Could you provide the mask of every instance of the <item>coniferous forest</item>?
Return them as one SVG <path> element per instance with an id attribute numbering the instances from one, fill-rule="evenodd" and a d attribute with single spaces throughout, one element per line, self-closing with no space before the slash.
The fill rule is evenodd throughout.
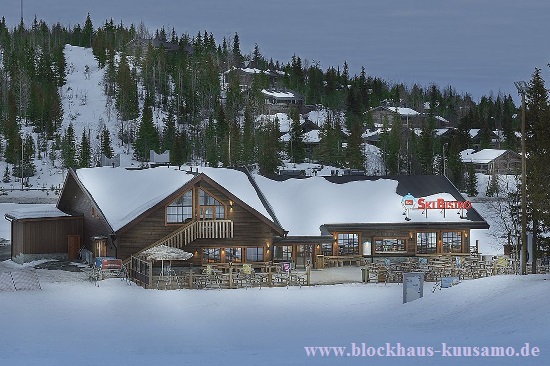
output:
<path id="1" fill-rule="evenodd" d="M 12 175 L 32 176 L 34 172 L 33 158 L 40 157 L 60 158 L 64 167 L 87 167 L 97 165 L 97 157 L 88 132 L 77 136 L 72 125 L 62 128 L 64 114 L 60 89 L 66 82 L 67 66 L 63 50 L 66 44 L 92 49 L 98 67 L 104 69 L 103 91 L 121 123 L 118 131 L 101 131 L 99 153 L 112 158 L 114 143 L 130 147 L 136 160 L 146 162 L 151 149 L 159 153 L 169 149 L 171 164 L 192 162 L 217 166 L 250 166 L 265 174 L 276 173 L 283 161 L 299 162 L 310 161 L 339 168 L 365 170 L 366 164 L 363 133 L 376 128 L 370 110 L 381 105 L 413 108 L 428 115 L 414 133 L 398 119 L 385 119 L 378 146 L 384 162 L 383 174 L 446 174 L 458 187 L 466 187 L 468 175 L 459 159 L 459 152 L 472 146 L 470 129 L 480 129 L 480 148 L 490 147 L 492 131 L 501 130 L 500 148 L 519 149 L 516 133 L 520 130 L 519 109 L 509 95 L 488 95 L 475 102 L 468 94 L 459 94 L 451 87 L 393 84 L 371 75 L 365 68 L 352 76 L 342 54 L 342 64 L 321 69 L 320 65 L 300 58 L 300 50 L 289 60 L 274 60 L 262 54 L 260 44 L 252 50 L 242 50 L 238 33 L 230 39 L 217 40 L 207 30 L 194 35 L 176 33 L 175 29 L 148 30 L 145 24 L 125 25 L 108 20 L 103 24 L 92 24 L 89 13 L 84 22 L 70 27 L 60 24 L 49 25 L 38 19 L 9 30 L 4 19 L 0 22 L 0 109 L 1 157 L 12 166 Z M 288 107 L 287 112 L 291 122 L 287 140 L 283 142 L 278 118 L 273 118 L 264 90 L 289 90 L 303 97 L 303 105 Z M 312 109 L 326 111 L 319 127 L 319 142 L 311 150 L 305 145 L 301 114 Z M 451 136 L 439 137 L 435 132 L 438 117 L 443 117 L 454 128 Z M 162 126 L 153 123 L 153 111 L 161 110 L 164 116 Z M 22 126 L 32 126 L 33 134 L 23 133 Z M 243 69 L 253 70 L 243 78 Z"/>

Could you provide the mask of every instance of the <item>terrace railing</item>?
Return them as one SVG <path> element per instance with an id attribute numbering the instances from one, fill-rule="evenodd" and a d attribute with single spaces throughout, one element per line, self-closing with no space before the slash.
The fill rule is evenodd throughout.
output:
<path id="1" fill-rule="evenodd" d="M 233 221 L 229 220 L 202 220 L 198 221 L 192 221 L 166 236 L 146 247 L 133 255 L 138 257 L 140 253 L 150 248 L 160 245 L 165 245 L 171 247 L 182 249 L 186 245 L 197 239 L 224 239 L 233 238 Z"/>

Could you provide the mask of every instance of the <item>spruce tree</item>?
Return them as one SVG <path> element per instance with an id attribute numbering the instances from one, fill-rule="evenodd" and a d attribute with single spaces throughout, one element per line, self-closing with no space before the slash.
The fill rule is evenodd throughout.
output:
<path id="1" fill-rule="evenodd" d="M 111 142 L 110 132 L 109 131 L 105 125 L 103 125 L 103 127 L 101 131 L 100 146 L 100 150 L 101 154 L 110 159 L 113 158 L 113 150 Z"/>
<path id="2" fill-rule="evenodd" d="M 78 167 L 76 142 L 73 125 L 70 123 L 64 134 L 61 145 L 61 149 L 62 153 L 61 154 L 63 165 L 66 168 L 74 168 Z"/>
<path id="3" fill-rule="evenodd" d="M 89 138 L 85 131 L 83 131 L 82 134 L 80 146 L 79 162 L 78 166 L 82 168 L 86 168 L 90 167 L 91 161 L 91 150 L 90 145 Z"/>
<path id="4" fill-rule="evenodd" d="M 249 165 L 253 164 L 256 160 L 256 146 L 255 139 L 254 122 L 251 107 L 248 103 L 244 111 L 243 133 L 242 140 L 242 161 L 245 165 Z"/>
<path id="5" fill-rule="evenodd" d="M 351 123 L 351 129 L 346 150 L 346 154 L 347 166 L 352 169 L 357 169 L 361 170 L 365 169 L 365 158 L 362 147 L 362 136 L 363 130 L 362 125 L 359 120 L 355 119 Z"/>
<path id="6" fill-rule="evenodd" d="M 158 152 L 159 148 L 159 137 L 157 129 L 153 122 L 153 118 L 151 104 L 151 98 L 147 97 L 144 105 L 140 124 L 134 144 L 134 154 L 137 160 L 142 161 L 148 160 L 150 151 L 151 150 Z"/>
<path id="7" fill-rule="evenodd" d="M 475 172 L 474 165 L 470 163 L 471 164 L 467 164 L 467 175 L 466 192 L 469 196 L 473 197 L 478 195 L 478 191 L 477 187 L 478 181 L 477 176 Z"/>
<path id="8" fill-rule="evenodd" d="M 300 163 L 304 161 L 305 155 L 305 145 L 303 139 L 303 135 L 301 126 L 300 121 L 300 115 L 298 109 L 292 107 L 290 111 L 290 116 L 291 120 L 290 129 L 289 133 L 290 137 L 287 147 L 287 154 L 291 161 L 295 163 Z"/>

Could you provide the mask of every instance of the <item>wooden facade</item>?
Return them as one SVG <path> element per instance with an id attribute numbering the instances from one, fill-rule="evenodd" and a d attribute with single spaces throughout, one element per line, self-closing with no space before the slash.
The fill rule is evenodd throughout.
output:
<path id="1" fill-rule="evenodd" d="M 273 237 L 284 234 L 283 230 L 267 218 L 260 214 L 205 175 L 198 175 L 184 186 L 117 231 L 112 230 L 101 210 L 72 171 L 67 178 L 63 192 L 57 207 L 65 212 L 76 212 L 84 216 L 83 245 L 92 250 L 93 237 L 103 236 L 107 238 L 107 255 L 125 259 L 153 245 L 159 244 L 188 225 L 193 222 L 223 221 L 231 223 L 231 235 L 204 235 L 198 234 L 188 243 L 181 243 L 182 249 L 194 253 L 193 261 L 197 264 L 210 261 L 204 255 L 204 249 L 220 248 L 220 262 L 230 261 L 226 252 L 239 251 L 243 263 L 252 250 L 263 253 L 262 261 L 270 260 Z M 167 207 L 175 200 L 188 191 L 193 191 L 193 216 L 188 222 L 176 223 L 169 223 L 167 219 Z M 199 193 L 201 189 L 222 204 L 224 213 L 223 217 L 201 218 L 202 209 L 199 203 Z M 208 225 L 199 225 L 205 231 Z M 209 225 L 214 228 L 220 226 Z"/>
<path id="2" fill-rule="evenodd" d="M 59 217 L 32 219 L 11 219 L 12 259 L 17 262 L 24 262 L 46 257 L 62 259 L 73 258 L 80 247 L 79 237 L 82 238 L 83 226 L 83 217 L 76 216 Z"/>
<path id="3" fill-rule="evenodd" d="M 261 213 L 205 174 L 196 172 L 185 184 L 151 207 L 143 210 L 132 220 L 114 230 L 93 197 L 80 181 L 76 173 L 71 170 L 68 175 L 57 208 L 65 213 L 74 213 L 73 217 L 48 218 L 12 222 L 12 237 L 16 241 L 26 235 L 25 239 L 14 244 L 14 251 L 25 253 L 48 253 L 59 252 L 68 253 L 67 244 L 70 236 L 71 243 L 77 242 L 91 251 L 126 260 L 151 247 L 162 244 L 182 249 L 195 255 L 189 262 L 199 265 L 208 263 L 293 262 L 298 268 L 310 264 L 315 268 L 319 267 L 319 258 L 332 257 L 355 259 L 382 257 L 409 257 L 447 254 L 467 256 L 470 252 L 470 229 L 487 229 L 487 224 L 473 209 L 470 218 L 459 216 L 465 220 L 443 221 L 439 218 L 429 221 L 407 221 L 388 223 L 320 224 L 318 236 L 313 232 L 307 236 L 290 236 L 279 223 L 266 198 L 251 177 L 248 194 L 256 194 L 266 210 Z M 446 185 L 452 186 L 446 179 L 439 177 L 399 177 L 398 194 L 402 196 L 414 186 L 417 197 L 428 196 L 435 185 L 440 192 L 452 191 Z M 358 177 L 326 177 L 327 180 L 341 183 L 370 179 L 364 176 Z M 38 238 L 49 234 L 40 234 L 47 229 L 58 235 L 56 241 L 37 243 Z M 446 215 L 437 210 L 429 215 Z M 101 250 L 97 250 L 98 241 L 102 243 Z M 174 219 L 174 206 L 179 216 Z M 33 229 L 26 229 L 27 221 Z M 36 236 L 27 240 L 29 233 Z M 34 248 L 20 247 L 27 244 Z M 59 237 L 64 237 L 62 245 Z"/>

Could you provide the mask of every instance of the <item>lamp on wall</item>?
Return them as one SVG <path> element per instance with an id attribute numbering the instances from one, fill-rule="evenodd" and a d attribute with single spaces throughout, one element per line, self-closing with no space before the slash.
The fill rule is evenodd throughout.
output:
<path id="1" fill-rule="evenodd" d="M 464 234 L 465 238 L 468 238 L 468 231 L 464 231 Z"/>

